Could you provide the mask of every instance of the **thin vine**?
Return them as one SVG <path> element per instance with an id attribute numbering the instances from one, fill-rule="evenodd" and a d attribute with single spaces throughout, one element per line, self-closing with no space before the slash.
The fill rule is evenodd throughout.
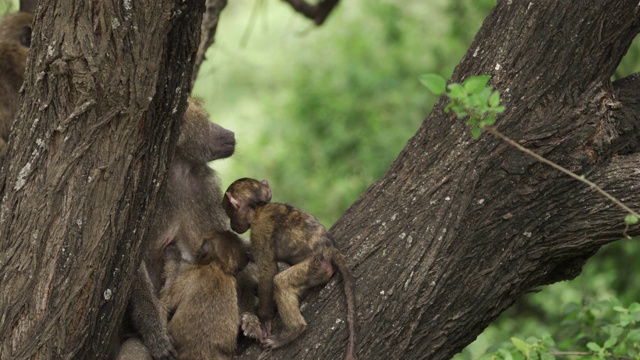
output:
<path id="1" fill-rule="evenodd" d="M 640 215 L 600 187 L 583 176 L 578 175 L 563 167 L 524 147 L 497 130 L 494 125 L 498 114 L 502 113 L 506 108 L 500 104 L 500 93 L 487 84 L 490 79 L 489 75 L 476 76 L 467 78 L 462 84 L 454 83 L 447 85 L 443 78 L 434 74 L 427 74 L 419 77 L 419 81 L 435 95 L 446 95 L 450 100 L 445 108 L 446 112 L 453 111 L 457 117 L 463 119 L 468 118 L 467 123 L 470 127 L 472 136 L 476 139 L 485 131 L 519 150 L 583 183 L 591 188 L 628 213 L 624 220 L 626 225 L 624 233 L 624 237 L 631 238 L 627 233 L 629 226 L 639 223 Z"/>

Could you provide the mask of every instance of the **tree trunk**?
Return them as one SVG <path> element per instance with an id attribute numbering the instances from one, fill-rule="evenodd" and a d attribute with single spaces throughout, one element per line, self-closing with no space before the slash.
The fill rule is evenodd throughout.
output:
<path id="1" fill-rule="evenodd" d="M 204 0 L 175 2 L 166 0 L 145 2 L 119 1 L 74 1 L 42 0 L 36 15 L 33 44 L 28 63 L 22 103 L 12 132 L 5 175 L 0 183 L 3 190 L 0 217 L 0 359 L 103 358 L 107 353 L 110 337 L 123 311 L 132 277 L 141 259 L 141 247 L 147 232 L 149 212 L 154 206 L 177 136 L 177 126 L 185 108 L 194 56 L 197 49 Z"/>
<path id="2" fill-rule="evenodd" d="M 347 254 L 357 278 L 360 359 L 448 359 L 465 347 L 519 297 L 539 286 L 577 277 L 584 262 L 605 244 L 623 237 L 625 213 L 590 189 L 486 133 L 473 141 L 465 122 L 443 112 L 446 99 L 441 99 L 382 180 L 372 185 L 331 229 L 341 249 Z M 640 100 L 640 75 L 611 84 L 609 79 L 640 28 L 640 6 L 637 1 L 623 0 L 566 2 L 550 0 L 532 2 L 501 0 L 485 21 L 470 49 L 456 69 L 452 81 L 459 82 L 472 75 L 492 74 L 492 84 L 501 92 L 507 111 L 497 119 L 497 129 L 526 147 L 590 179 L 633 208 L 640 208 L 638 163 Z M 347 340 L 342 283 L 334 280 L 326 287 L 309 295 L 302 308 L 309 325 L 304 336 L 287 347 L 263 356 L 272 359 L 341 359 Z M 262 351 L 253 345 L 240 359 L 253 359 Z"/>

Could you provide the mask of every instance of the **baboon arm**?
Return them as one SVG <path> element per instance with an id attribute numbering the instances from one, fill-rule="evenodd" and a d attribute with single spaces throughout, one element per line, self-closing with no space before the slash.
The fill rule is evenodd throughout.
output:
<path id="1" fill-rule="evenodd" d="M 257 262 L 260 270 L 260 279 L 258 285 L 259 307 L 259 315 L 261 320 L 265 321 L 273 319 L 275 312 L 275 302 L 273 296 L 273 280 L 278 271 L 277 262 L 273 259 L 267 259 Z"/>
<path id="2" fill-rule="evenodd" d="M 144 344 L 149 350 L 154 359 L 174 359 L 176 355 L 171 339 L 166 327 L 166 319 L 161 305 L 154 294 L 151 282 L 145 267 L 143 263 L 138 271 L 131 290 L 129 302 L 131 317 L 133 323 Z"/>
<path id="3" fill-rule="evenodd" d="M 165 311 L 169 313 L 173 313 L 180 303 L 182 291 L 180 289 L 182 284 L 178 281 L 172 281 L 171 286 L 165 286 L 162 290 L 160 296 L 160 301 Z"/>

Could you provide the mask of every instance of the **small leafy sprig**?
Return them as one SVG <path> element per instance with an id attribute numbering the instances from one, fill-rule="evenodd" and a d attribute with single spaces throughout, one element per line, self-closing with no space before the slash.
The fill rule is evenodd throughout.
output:
<path id="1" fill-rule="evenodd" d="M 484 129 L 488 126 L 492 126 L 495 122 L 496 116 L 504 111 L 505 107 L 501 105 L 500 93 L 487 84 L 490 79 L 489 75 L 476 76 L 467 78 L 462 84 L 452 83 L 445 87 L 446 83 L 443 78 L 435 74 L 426 74 L 419 77 L 419 81 L 433 93 L 436 95 L 441 95 L 446 94 L 450 101 L 445 108 L 446 112 L 453 111 L 460 120 L 468 117 L 467 124 L 471 129 L 471 133 L 474 139 L 478 139 Z"/>
<path id="2" fill-rule="evenodd" d="M 501 105 L 500 93 L 488 84 L 491 76 L 485 75 L 468 77 L 462 84 L 456 83 L 446 84 L 446 80 L 437 74 L 423 74 L 417 79 L 435 95 L 446 95 L 449 101 L 445 108 L 445 112 L 453 111 L 459 119 L 468 118 L 467 123 L 470 127 L 472 137 L 477 140 L 484 130 L 499 138 L 521 151 L 587 185 L 601 194 L 628 213 L 624 220 L 626 225 L 624 232 L 625 237 L 632 238 L 627 233 L 629 226 L 637 224 L 640 219 L 640 215 L 592 182 L 547 159 L 524 147 L 500 132 L 494 126 L 497 115 L 505 111 L 505 107 Z"/>

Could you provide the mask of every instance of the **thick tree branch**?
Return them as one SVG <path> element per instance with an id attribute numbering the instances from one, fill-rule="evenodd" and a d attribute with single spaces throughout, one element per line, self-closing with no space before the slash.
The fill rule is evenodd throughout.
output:
<path id="1" fill-rule="evenodd" d="M 519 297 L 541 285 L 577 276 L 583 263 L 604 244 L 623 237 L 625 212 L 592 193 L 588 187 L 576 185 L 574 180 L 487 134 L 474 142 L 465 124 L 444 112 L 445 101 L 440 101 L 381 181 L 373 184 L 332 228 L 339 247 L 346 252 L 358 278 L 356 288 L 359 299 L 360 340 L 358 357 L 369 359 L 396 358 L 448 359 L 469 343 Z M 502 93 L 507 109 L 495 127 L 512 139 L 576 173 L 587 176 L 633 208 L 639 208 L 637 154 L 618 157 L 617 133 L 611 134 L 611 141 L 601 141 L 594 157 L 593 140 L 616 113 L 616 108 L 601 106 L 609 78 L 640 29 L 638 1 L 622 0 L 567 2 L 548 0 L 535 2 L 500 1 L 484 23 L 466 56 L 456 69 L 452 80 L 458 82 L 471 75 L 492 74 L 495 87 Z M 265 358 L 294 358 L 298 359 L 341 358 L 346 342 L 343 301 L 338 281 L 333 281 L 325 288 L 309 296 L 303 310 L 310 326 L 303 338 Z M 259 350 L 252 348 L 243 358 L 254 358 Z"/>
<path id="2" fill-rule="evenodd" d="M 141 258 L 143 242 L 148 234 L 148 223 L 177 137 L 179 122 L 185 110 L 204 1 L 177 2 L 169 0 L 144 3 L 115 1 L 76 1 L 42 0 L 38 7 L 22 96 L 30 101 L 22 102 L 12 130 L 8 155 L 9 165 L 4 167 L 0 186 L 3 190 L 0 206 L 0 299 L 0 359 L 102 358 L 108 353 L 110 335 L 119 323 L 128 298 L 128 290 Z"/>

